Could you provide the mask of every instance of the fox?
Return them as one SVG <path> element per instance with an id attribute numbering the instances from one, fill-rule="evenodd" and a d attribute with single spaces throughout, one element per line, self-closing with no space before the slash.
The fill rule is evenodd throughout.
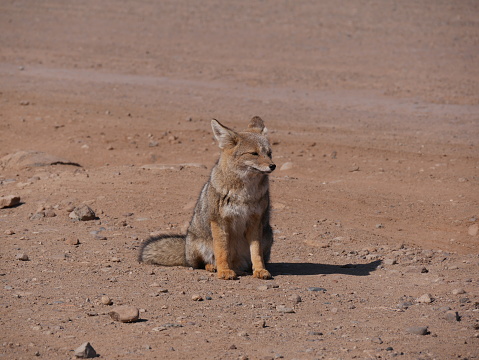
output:
<path id="1" fill-rule="evenodd" d="M 167 266 L 185 266 L 217 273 L 218 279 L 235 280 L 240 275 L 252 274 L 253 278 L 271 279 L 272 275 L 265 267 L 269 261 L 273 242 L 273 232 L 270 222 L 270 208 L 269 175 L 277 168 L 272 159 L 272 151 L 263 120 L 258 116 L 253 116 L 246 129 L 238 132 L 222 124 L 216 119 L 211 120 L 212 131 L 220 150 L 219 158 L 212 169 L 208 180 L 203 186 L 195 206 L 192 217 L 185 235 L 175 234 L 155 236 L 147 239 L 140 245 L 138 260 L 143 263 Z"/>

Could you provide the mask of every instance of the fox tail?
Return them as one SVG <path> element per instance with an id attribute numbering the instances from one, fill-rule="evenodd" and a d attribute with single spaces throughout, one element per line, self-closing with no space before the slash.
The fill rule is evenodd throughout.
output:
<path id="1" fill-rule="evenodd" d="M 139 261 L 148 264 L 154 264 L 168 266 L 187 266 L 185 253 L 186 241 L 186 235 L 160 235 L 151 237 L 144 241 L 141 245 L 138 258 Z"/>

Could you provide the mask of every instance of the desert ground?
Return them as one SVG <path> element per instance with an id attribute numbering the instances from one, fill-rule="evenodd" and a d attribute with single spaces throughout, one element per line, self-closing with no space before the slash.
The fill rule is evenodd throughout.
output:
<path id="1" fill-rule="evenodd" d="M 0 195 L 5 201 L 0 213 L 0 359 L 75 359 L 78 347 L 88 341 L 102 359 L 479 359 L 479 3 L 475 1 L 269 1 L 115 1 L 5 0 L 0 3 Z M 220 152 L 209 125 L 212 117 L 239 131 L 257 114 L 267 125 L 277 168 L 270 176 L 273 227 L 275 238 L 269 269 L 274 279 L 265 281 L 242 275 L 237 281 L 223 281 L 205 270 L 138 264 L 138 246 L 153 233 L 185 233 L 197 196 Z M 125 324 L 109 316 L 120 305 L 132 306 L 139 311 L 139 320 Z M 79 220 L 74 210 L 86 205 L 96 213 L 93 220 Z M 8 204 L 8 196 L 20 197 L 19 204 Z"/>

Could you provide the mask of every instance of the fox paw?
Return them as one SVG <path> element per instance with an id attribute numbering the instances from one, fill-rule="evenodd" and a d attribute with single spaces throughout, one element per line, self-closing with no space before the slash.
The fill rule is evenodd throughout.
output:
<path id="1" fill-rule="evenodd" d="M 218 270 L 218 278 L 220 279 L 229 280 L 233 280 L 237 279 L 237 275 L 236 274 L 233 270 L 227 269 L 223 270 Z"/>
<path id="2" fill-rule="evenodd" d="M 271 279 L 272 277 L 268 270 L 264 269 L 259 269 L 261 270 L 254 270 L 253 275 L 253 277 L 261 279 Z"/>
<path id="3" fill-rule="evenodd" d="M 206 264 L 205 266 L 205 270 L 209 271 L 210 272 L 216 272 L 216 266 L 212 264 Z"/>

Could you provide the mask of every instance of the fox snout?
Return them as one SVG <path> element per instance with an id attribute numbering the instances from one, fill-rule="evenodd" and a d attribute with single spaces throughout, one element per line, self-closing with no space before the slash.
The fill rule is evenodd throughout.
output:
<path id="1" fill-rule="evenodd" d="M 271 172 L 275 170 L 276 166 L 274 163 L 270 164 L 269 167 L 270 171 L 268 172 Z"/>
<path id="2" fill-rule="evenodd" d="M 274 163 L 271 163 L 266 165 L 260 166 L 255 166 L 253 165 L 252 167 L 257 169 L 258 170 L 263 173 L 267 173 L 268 174 L 275 170 L 276 166 Z"/>

